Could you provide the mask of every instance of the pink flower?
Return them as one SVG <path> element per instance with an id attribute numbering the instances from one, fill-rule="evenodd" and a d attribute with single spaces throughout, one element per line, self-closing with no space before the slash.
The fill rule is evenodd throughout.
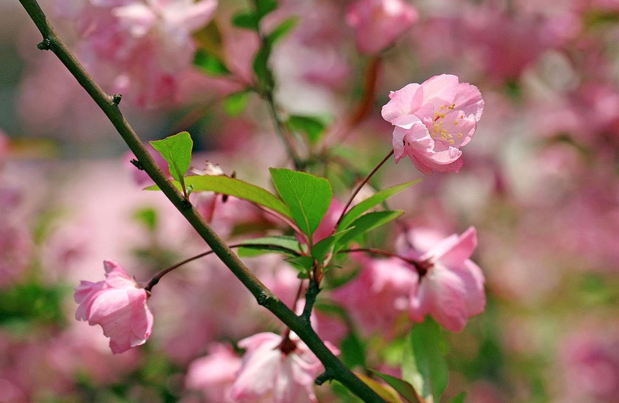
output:
<path id="1" fill-rule="evenodd" d="M 153 317 L 146 303 L 148 296 L 147 291 L 139 286 L 134 279 L 130 278 L 121 266 L 115 262 L 106 260 L 104 264 L 106 280 L 95 283 L 85 281 L 81 281 L 79 286 L 75 290 L 74 299 L 79 306 L 76 312 L 76 319 L 88 321 L 91 326 L 100 324 L 106 337 L 110 337 L 110 348 L 114 354 L 124 352 L 131 348 L 144 344 L 151 334 L 153 323 Z"/>
<path id="2" fill-rule="evenodd" d="M 232 388 L 232 396 L 234 400 L 253 399 L 260 399 L 255 401 L 274 403 L 317 402 L 313 389 L 313 384 L 315 379 L 324 368 L 320 362 L 304 343 L 294 338 L 288 338 L 282 344 L 282 336 L 271 333 L 260 333 L 239 341 L 238 346 L 247 350 L 243 358 L 243 362 Z"/>
<path id="3" fill-rule="evenodd" d="M 209 347 L 209 355 L 195 360 L 189 366 L 185 382 L 188 389 L 203 390 L 210 401 L 221 403 L 228 403 L 234 401 L 231 396 L 231 389 L 236 377 L 236 375 L 241 366 L 241 359 L 237 357 L 230 347 L 222 344 L 214 344 Z"/>
<path id="4" fill-rule="evenodd" d="M 448 330 L 457 332 L 463 329 L 469 317 L 482 313 L 485 307 L 484 277 L 480 268 L 469 259 L 477 245 L 476 231 L 474 227 L 470 227 L 460 236 L 454 234 L 440 241 L 419 257 L 417 252 L 409 251 L 408 255 L 420 261 L 423 268 L 410 293 L 409 316 L 415 322 L 422 322 L 425 316 L 429 314 L 442 326 Z"/>
<path id="5" fill-rule="evenodd" d="M 128 93 L 128 98 L 140 106 L 149 106 L 166 102 L 175 97 L 178 84 L 178 77 L 190 68 L 195 49 L 191 33 L 205 26 L 211 20 L 217 6 L 217 0 L 205 0 L 198 2 L 190 0 L 119 0 L 105 1 L 83 2 L 83 8 L 64 14 L 68 16 L 76 16 L 80 32 L 86 41 L 81 50 L 81 58 L 99 79 L 105 81 L 114 92 Z"/>
<path id="6" fill-rule="evenodd" d="M 400 258 L 379 259 L 361 258 L 362 267 L 358 275 L 350 282 L 334 291 L 332 295 L 334 300 L 342 305 L 365 333 L 377 332 L 387 339 L 393 338 L 396 329 L 395 323 L 402 318 L 406 321 L 406 312 L 409 305 L 410 290 L 416 286 L 418 276 L 414 268 Z M 373 301 L 369 305 L 367 301 Z"/>
<path id="7" fill-rule="evenodd" d="M 401 0 L 358 0 L 350 5 L 347 10 L 345 18 L 347 23 L 355 30 L 355 38 L 357 47 L 361 52 L 369 54 L 374 54 L 379 52 L 391 45 L 418 20 L 418 14 L 415 8 L 406 2 Z"/>
<path id="8" fill-rule="evenodd" d="M 407 155 L 417 169 L 428 176 L 434 171 L 443 172 L 458 172 L 462 166 L 462 153 L 459 148 L 469 143 L 475 131 L 483 110 L 484 103 L 477 87 L 466 83 L 459 83 L 458 76 L 443 74 L 429 79 L 421 84 L 410 84 L 399 90 L 390 93 L 390 100 L 382 109 L 382 117 L 395 126 L 393 133 L 393 144 L 396 162 Z"/>

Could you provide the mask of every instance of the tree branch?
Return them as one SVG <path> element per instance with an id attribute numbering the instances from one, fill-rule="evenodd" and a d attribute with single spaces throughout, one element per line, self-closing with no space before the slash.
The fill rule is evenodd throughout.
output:
<path id="1" fill-rule="evenodd" d="M 182 194 L 168 181 L 123 115 L 118 107 L 120 95 L 111 96 L 105 93 L 97 83 L 92 79 L 55 32 L 36 0 L 19 0 L 43 36 L 43 41 L 38 45 L 39 49 L 52 50 L 106 115 L 136 157 L 143 168 L 165 195 L 205 241 L 213 251 L 254 296 L 258 302 L 270 311 L 299 336 L 319 359 L 333 377 L 366 402 L 385 402 L 379 396 L 357 377 L 330 351 L 306 321 L 296 315 L 271 292 L 242 262 L 238 257 L 212 229 Z"/>

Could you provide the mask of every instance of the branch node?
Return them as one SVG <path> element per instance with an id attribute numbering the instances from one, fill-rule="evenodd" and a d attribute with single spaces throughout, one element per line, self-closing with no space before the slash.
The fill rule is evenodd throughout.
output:
<path id="1" fill-rule="evenodd" d="M 325 372 L 318 376 L 315 380 L 315 384 L 319 386 L 326 382 L 330 382 L 335 379 L 333 374 L 328 370 L 325 371 Z"/>
<path id="2" fill-rule="evenodd" d="M 190 210 L 192 207 L 192 205 L 190 201 L 186 198 L 185 197 L 182 201 L 182 207 L 187 210 Z"/>
<path id="3" fill-rule="evenodd" d="M 131 159 L 133 160 L 130 160 L 131 164 L 135 166 L 138 170 L 144 170 L 144 168 L 142 164 L 139 160 L 135 159 Z"/>
<path id="4" fill-rule="evenodd" d="M 44 38 L 43 41 L 37 44 L 37 48 L 40 50 L 50 50 L 51 48 L 51 42 L 49 38 Z"/>
<path id="5" fill-rule="evenodd" d="M 118 106 L 120 103 L 122 99 L 122 95 L 121 93 L 117 93 L 112 96 L 112 103 L 116 106 Z"/>
<path id="6" fill-rule="evenodd" d="M 261 292 L 257 298 L 257 303 L 261 306 L 266 306 L 269 301 L 271 298 L 271 297 L 268 293 L 264 292 Z"/>

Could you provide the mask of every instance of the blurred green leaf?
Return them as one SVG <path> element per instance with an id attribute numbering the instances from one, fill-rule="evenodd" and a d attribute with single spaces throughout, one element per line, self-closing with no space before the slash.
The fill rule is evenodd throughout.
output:
<path id="1" fill-rule="evenodd" d="M 252 12 L 240 12 L 232 16 L 231 22 L 235 27 L 256 31 L 260 30 L 259 29 L 259 23 L 260 17 Z"/>
<path id="2" fill-rule="evenodd" d="M 223 62 L 215 56 L 208 53 L 202 49 L 198 49 L 195 54 L 193 62 L 194 66 L 198 67 L 202 71 L 211 76 L 221 76 L 226 75 L 230 73 L 229 71 Z"/>
<path id="3" fill-rule="evenodd" d="M 443 351 L 443 344 L 444 342 L 440 327 L 428 316 L 425 321 L 414 325 L 408 336 L 404 349 L 404 353 L 402 363 L 402 376 L 404 380 L 408 381 L 423 398 L 427 400 L 432 398 L 434 402 L 439 402 L 439 398 L 447 386 L 448 374 L 448 370 Z"/>
<path id="4" fill-rule="evenodd" d="M 358 367 L 362 368 L 366 368 L 366 358 L 365 347 L 361 341 L 354 332 L 350 332 L 340 343 L 341 357 L 342 361 L 346 364 L 347 367 L 352 368 Z"/>
<path id="5" fill-rule="evenodd" d="M 292 265 L 295 268 L 303 273 L 311 272 L 313 268 L 314 260 L 311 256 L 300 256 L 287 258 L 286 257 L 285 261 Z"/>
<path id="6" fill-rule="evenodd" d="M 184 131 L 175 135 L 164 138 L 166 139 L 155 141 L 150 141 L 150 143 L 156 151 L 158 151 L 161 155 L 168 163 L 169 171 L 173 178 L 177 180 L 184 189 L 184 176 L 189 167 L 191 159 L 193 144 L 193 142 L 189 133 Z"/>
<path id="7" fill-rule="evenodd" d="M 149 232 L 153 232 L 157 227 L 158 223 L 158 219 L 157 212 L 154 208 L 148 207 L 143 207 L 145 208 L 140 208 L 134 211 L 132 215 L 133 219 L 146 228 Z"/>
<path id="8" fill-rule="evenodd" d="M 225 113 L 229 116 L 234 117 L 239 115 L 243 112 L 247 105 L 249 95 L 247 91 L 242 91 L 240 92 L 232 93 L 225 98 L 223 102 L 223 108 Z"/>
<path id="9" fill-rule="evenodd" d="M 464 403 L 466 395 L 466 393 L 465 392 L 461 392 L 448 401 L 447 403 Z"/>
<path id="10" fill-rule="evenodd" d="M 381 191 L 362 201 L 350 209 L 343 218 L 338 227 L 339 228 L 346 228 L 355 219 L 368 210 L 376 206 L 386 200 L 390 197 L 421 181 L 421 179 L 405 183 L 388 188 Z"/>
<path id="11" fill-rule="evenodd" d="M 389 403 L 404 403 L 397 392 L 389 385 L 384 385 L 364 375 L 359 373 L 355 373 L 358 377 L 384 400 Z"/>
<path id="12" fill-rule="evenodd" d="M 255 0 L 256 10 L 257 15 L 259 20 L 263 18 L 264 16 L 273 11 L 277 8 L 277 1 L 275 0 Z"/>
<path id="13" fill-rule="evenodd" d="M 275 28 L 271 32 L 268 36 L 268 39 L 272 45 L 284 37 L 288 33 L 295 28 L 298 22 L 298 17 L 293 16 L 286 19 L 282 22 Z"/>
<path id="14" fill-rule="evenodd" d="M 336 249 L 344 245 L 358 236 L 368 231 L 383 225 L 394 220 L 402 215 L 404 211 L 381 211 L 379 212 L 370 212 L 358 218 L 349 225 L 350 230 L 343 235 L 337 242 Z"/>
<path id="15" fill-rule="evenodd" d="M 285 123 L 289 129 L 296 132 L 300 132 L 305 133 L 310 143 L 315 144 L 319 140 L 325 129 L 325 124 L 318 118 L 309 116 L 291 115 L 286 121 Z"/>
<path id="16" fill-rule="evenodd" d="M 264 189 L 235 178 L 225 176 L 207 175 L 205 176 L 191 176 L 185 177 L 186 184 L 193 186 L 193 192 L 209 191 L 232 196 L 263 206 L 288 218 L 292 218 L 290 210 L 281 199 Z M 159 190 L 158 186 L 152 186 L 145 189 L 148 190 Z M 177 181 L 172 183 L 180 189 L 180 185 Z"/>
<path id="17" fill-rule="evenodd" d="M 411 384 L 402 379 L 398 378 L 372 370 L 372 372 L 381 378 L 391 386 L 405 399 L 407 403 L 425 403 L 425 401 L 420 397 Z"/>
<path id="18" fill-rule="evenodd" d="M 272 90 L 274 86 L 274 79 L 272 74 L 269 68 L 268 63 L 272 47 L 269 40 L 265 40 L 256 54 L 252 66 L 257 78 L 260 85 L 263 90 L 268 92 Z"/>
<path id="19" fill-rule="evenodd" d="M 283 200 L 288 206 L 293 219 L 301 231 L 311 237 L 317 227 L 325 214 L 330 204 L 332 196 L 331 186 L 328 180 L 314 176 L 310 174 L 281 168 L 269 168 L 274 185 Z"/>

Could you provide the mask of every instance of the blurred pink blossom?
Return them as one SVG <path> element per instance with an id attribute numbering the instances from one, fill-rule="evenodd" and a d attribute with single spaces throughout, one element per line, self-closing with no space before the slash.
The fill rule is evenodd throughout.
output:
<path id="1" fill-rule="evenodd" d="M 408 251 L 408 255 L 420 261 L 425 271 L 420 272 L 418 281 L 413 285 L 410 296 L 409 315 L 414 322 L 422 322 L 425 316 L 429 314 L 442 326 L 448 330 L 457 332 L 463 329 L 468 318 L 482 313 L 485 307 L 486 300 L 484 290 L 484 276 L 480 268 L 469 259 L 477 245 L 476 229 L 471 227 L 460 235 L 454 234 L 442 240 L 420 255 L 415 251 Z"/>
<path id="2" fill-rule="evenodd" d="M 355 38 L 357 47 L 361 52 L 369 54 L 374 54 L 379 52 L 391 45 L 418 20 L 418 14 L 416 9 L 404 0 L 359 0 L 349 5 L 346 14 L 346 21 L 355 31 Z"/>
<path id="3" fill-rule="evenodd" d="M 333 299 L 344 306 L 365 333 L 379 332 L 387 339 L 393 337 L 394 325 L 398 318 L 405 318 L 411 289 L 415 287 L 418 277 L 413 268 L 400 258 L 379 259 L 361 258 L 362 267 L 356 278 L 333 292 Z M 371 304 L 366 303 L 371 300 Z"/>
<path id="4" fill-rule="evenodd" d="M 147 106 L 164 102 L 175 94 L 177 85 L 177 75 L 190 67 L 195 49 L 191 33 L 205 26 L 211 19 L 217 6 L 216 0 L 207 0 L 196 2 L 189 0 L 149 0 L 145 2 L 132 0 L 121 0 L 117 1 L 98 1 L 86 2 L 83 8 L 76 14 L 74 9 L 64 15 L 76 15 L 80 33 L 87 42 L 81 49 L 82 59 L 93 68 L 105 63 L 117 70 L 111 84 L 115 91 L 128 92 L 133 102 L 141 106 Z"/>
<path id="5" fill-rule="evenodd" d="M 247 350 L 244 356 L 242 365 L 232 388 L 232 395 L 233 399 L 244 401 L 243 399 L 256 399 L 250 401 L 276 403 L 317 402 L 313 389 L 314 380 L 323 369 L 322 364 L 303 342 L 291 337 L 284 339 L 279 335 L 272 333 L 260 333 L 239 341 L 238 346 Z"/>
<path id="6" fill-rule="evenodd" d="M 115 262 L 106 259 L 104 263 L 106 280 L 94 283 L 83 280 L 75 290 L 74 299 L 79 305 L 75 316 L 77 320 L 89 321 L 90 326 L 101 325 L 106 336 L 110 338 L 110 348 L 114 354 L 121 353 L 131 348 L 144 344 L 151 334 L 153 323 L 153 317 L 146 303 L 148 296 L 147 291 L 140 287 L 135 280 L 129 277 L 122 267 Z"/>
<path id="7" fill-rule="evenodd" d="M 619 340 L 615 337 L 599 333 L 579 333 L 568 338 L 561 350 L 567 383 L 567 388 L 572 396 L 582 398 L 578 402 L 592 401 L 608 403 L 619 403 Z"/>
<path id="8" fill-rule="evenodd" d="M 232 385 L 236 379 L 236 375 L 240 368 L 242 360 L 235 354 L 230 346 L 219 344 L 214 344 L 209 347 L 209 353 L 207 356 L 194 360 L 189 366 L 185 382 L 187 389 L 203 391 L 210 401 L 221 403 L 229 403 L 234 402 L 231 395 Z"/>
<path id="9" fill-rule="evenodd" d="M 462 166 L 462 153 L 459 149 L 470 142 L 483 112 L 484 103 L 477 87 L 466 83 L 460 83 L 457 76 L 444 74 L 430 78 L 421 84 L 410 84 L 399 90 L 390 92 L 390 100 L 382 109 L 382 117 L 394 125 L 393 144 L 396 161 L 408 156 L 418 170 L 427 175 L 431 175 L 433 171 L 444 172 L 458 172 Z"/>

